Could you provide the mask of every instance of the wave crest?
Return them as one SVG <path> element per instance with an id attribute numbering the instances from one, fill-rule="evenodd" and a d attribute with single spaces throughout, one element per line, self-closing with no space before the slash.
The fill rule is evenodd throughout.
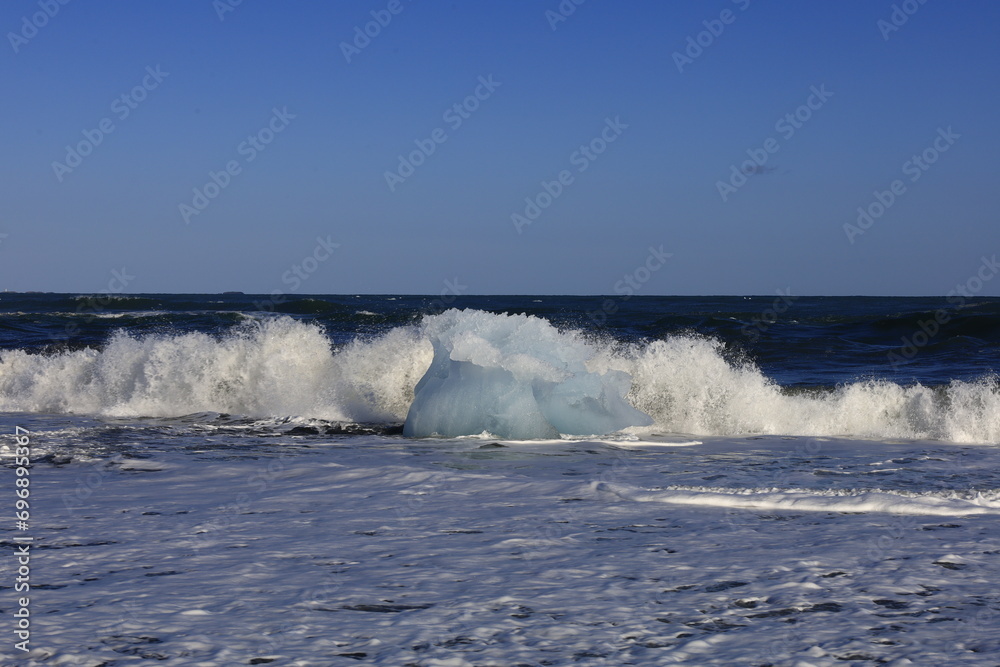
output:
<path id="1" fill-rule="evenodd" d="M 431 364 L 433 349 L 424 326 L 399 326 L 380 336 L 334 347 L 322 327 L 280 315 L 246 321 L 218 337 L 203 333 L 136 335 L 118 330 L 102 348 L 38 354 L 6 349 L 0 358 L 0 411 L 76 413 L 126 417 L 169 417 L 204 412 L 238 414 L 256 417 L 295 416 L 346 422 L 402 423 L 413 400 L 414 388 Z M 602 374 L 612 370 L 628 374 L 633 382 L 626 400 L 655 420 L 654 426 L 629 429 L 637 434 L 665 432 L 705 435 L 770 434 L 888 439 L 938 439 L 959 442 L 1000 443 L 1000 382 L 994 375 L 972 382 L 954 381 L 942 387 L 906 386 L 883 380 L 861 381 L 826 390 L 791 390 L 778 386 L 751 363 L 727 360 L 722 342 L 688 334 L 626 347 L 612 341 L 594 342 L 586 370 Z M 473 331 L 492 315 L 477 310 L 448 313 L 453 326 Z M 554 340 L 578 347 L 581 332 L 559 332 Z"/>
<path id="2" fill-rule="evenodd" d="M 1000 441 L 1000 381 L 993 375 L 974 382 L 952 381 L 949 385 L 933 388 L 920 385 L 903 386 L 886 380 L 860 381 L 825 390 L 797 391 L 781 388 L 752 364 L 729 362 L 723 357 L 723 345 L 716 340 L 687 336 L 653 342 L 635 351 L 631 368 L 634 385 L 629 397 L 635 406 L 653 417 L 660 429 L 698 435 L 768 434 L 870 438 L 940 439 L 953 441 L 987 443 Z"/>
<path id="3" fill-rule="evenodd" d="M 430 345 L 416 338 L 412 331 L 396 330 L 373 342 L 355 341 L 335 353 L 322 328 L 285 317 L 256 319 L 240 324 L 219 338 L 204 333 L 160 334 L 137 337 L 119 329 L 101 350 L 86 349 L 39 356 L 19 350 L 4 351 L 0 367 L 0 408 L 6 411 L 83 413 L 111 416 L 169 417 L 201 412 L 216 412 L 260 416 L 299 415 L 331 420 L 368 421 L 401 421 L 412 398 L 412 388 L 430 360 Z"/>

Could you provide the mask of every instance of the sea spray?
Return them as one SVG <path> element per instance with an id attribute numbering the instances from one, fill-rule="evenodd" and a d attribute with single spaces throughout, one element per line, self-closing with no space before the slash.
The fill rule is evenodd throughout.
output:
<path id="1" fill-rule="evenodd" d="M 412 397 L 412 388 L 430 362 L 430 344 L 414 338 L 412 328 L 396 329 L 373 341 L 356 340 L 335 351 L 321 327 L 284 316 L 254 318 L 217 336 L 201 333 L 133 335 L 121 329 L 113 334 L 101 350 L 90 348 L 42 355 L 7 349 L 0 357 L 0 411 L 75 413 L 115 416 L 170 417 L 202 412 L 230 413 L 256 417 L 297 416 L 346 421 L 402 421 Z"/>
<path id="2" fill-rule="evenodd" d="M 475 362 L 482 368 L 502 366 L 515 377 L 533 373 L 551 389 L 569 377 L 568 370 L 599 380 L 610 393 L 627 390 L 623 404 L 653 418 L 653 425 L 627 428 L 636 434 L 679 433 L 702 435 L 772 434 L 877 439 L 936 439 L 955 442 L 1000 443 L 1000 383 L 994 375 L 933 386 L 895 383 L 884 379 L 859 380 L 828 388 L 792 389 L 778 385 L 750 361 L 736 362 L 722 341 L 702 335 L 669 335 L 660 340 L 623 344 L 616 340 L 588 339 L 584 331 L 556 329 L 543 318 L 454 310 L 424 318 L 423 324 L 398 326 L 383 333 L 334 346 L 321 325 L 282 316 L 260 316 L 215 335 L 202 332 L 138 334 L 119 329 L 100 347 L 37 354 L 14 348 L 0 351 L 0 410 L 9 412 L 70 413 L 120 417 L 171 417 L 208 412 L 263 418 L 288 416 L 333 421 L 402 424 L 412 407 L 415 388 L 435 359 L 431 333 L 447 330 L 454 348 L 462 361 Z M 547 360 L 513 344 L 491 344 L 499 356 L 492 360 L 488 346 L 472 344 L 498 332 L 502 323 L 518 321 L 539 333 L 530 341 L 552 358 Z M 593 433 L 588 411 L 566 412 L 564 421 L 546 419 L 558 433 Z"/>

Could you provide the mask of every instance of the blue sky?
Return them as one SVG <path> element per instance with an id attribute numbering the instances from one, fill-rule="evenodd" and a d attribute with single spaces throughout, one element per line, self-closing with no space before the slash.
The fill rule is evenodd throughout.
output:
<path id="1" fill-rule="evenodd" d="M 438 293 L 456 280 L 467 294 L 608 294 L 660 249 L 672 256 L 641 284 L 637 294 L 769 294 L 779 289 L 800 295 L 943 295 L 969 280 L 999 248 L 997 186 L 1000 4 L 989 2 L 903 2 L 871 2 L 611 2 L 607 0 L 482 3 L 420 0 L 321 3 L 218 0 L 112 3 L 9 0 L 1 5 L 4 149 L 0 155 L 0 289 L 87 292 L 123 287 L 112 272 L 125 273 L 125 292 Z M 514 224 L 533 211 L 526 200 L 548 205 L 528 224 Z M 983 282 L 980 295 L 1000 295 L 1000 279 Z M 857 227 L 858 208 L 882 214 Z M 412 173 L 399 163 L 420 147 Z M 926 151 L 933 164 L 906 164 Z"/>

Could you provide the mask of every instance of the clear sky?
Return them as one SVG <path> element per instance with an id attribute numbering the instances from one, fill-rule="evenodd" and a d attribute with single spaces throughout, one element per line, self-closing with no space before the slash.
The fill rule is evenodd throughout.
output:
<path id="1" fill-rule="evenodd" d="M 639 294 L 770 294 L 779 289 L 798 295 L 943 295 L 977 275 L 993 277 L 982 261 L 1000 253 L 997 174 L 1000 151 L 1000 2 L 942 0 L 805 2 L 748 0 L 700 2 L 573 0 L 294 2 L 186 0 L 131 2 L 7 0 L 0 5 L 3 147 L 0 157 L 0 290 L 161 292 L 435 293 L 456 288 L 466 294 L 610 294 L 625 274 L 639 279 Z M 1000 295 L 1000 277 L 982 281 L 980 295 Z"/>

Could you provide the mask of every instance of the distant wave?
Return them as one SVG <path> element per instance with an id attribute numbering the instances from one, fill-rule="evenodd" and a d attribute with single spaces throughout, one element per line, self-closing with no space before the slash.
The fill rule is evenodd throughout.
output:
<path id="1" fill-rule="evenodd" d="M 402 423 L 413 400 L 415 387 L 433 359 L 433 348 L 421 324 L 397 327 L 380 336 L 334 346 L 321 326 L 284 316 L 251 318 L 215 336 L 204 333 L 158 333 L 139 336 L 120 329 L 100 347 L 36 354 L 21 350 L 0 351 L 0 410 L 126 416 L 172 417 L 208 412 L 258 417 L 296 416 L 346 423 Z M 564 331 L 565 345 L 588 344 L 588 370 L 601 374 L 613 369 L 630 375 L 633 383 L 626 400 L 655 420 L 654 426 L 630 429 L 639 435 L 664 432 L 704 435 L 771 434 L 888 439 L 938 439 L 957 442 L 1000 443 L 1000 383 L 995 376 L 940 386 L 902 385 L 885 380 L 856 382 L 825 390 L 789 391 L 769 379 L 755 365 L 728 360 L 724 344 L 712 338 L 686 334 L 635 345 L 590 339 L 578 332 Z M 465 311 L 470 326 L 482 326 L 482 311 Z"/>
<path id="2" fill-rule="evenodd" d="M 117 301 L 115 302 L 143 301 L 149 301 L 146 297 L 119 294 L 98 293 L 94 294 L 84 294 L 76 295 L 70 298 L 75 301 L 88 300 Z"/>
<path id="3" fill-rule="evenodd" d="M 91 294 L 87 295 L 78 295 L 68 298 L 72 302 L 77 302 L 77 309 L 92 308 L 112 307 L 119 309 L 129 309 L 142 307 L 151 308 L 159 305 L 159 300 L 147 297 L 115 294 Z"/>

